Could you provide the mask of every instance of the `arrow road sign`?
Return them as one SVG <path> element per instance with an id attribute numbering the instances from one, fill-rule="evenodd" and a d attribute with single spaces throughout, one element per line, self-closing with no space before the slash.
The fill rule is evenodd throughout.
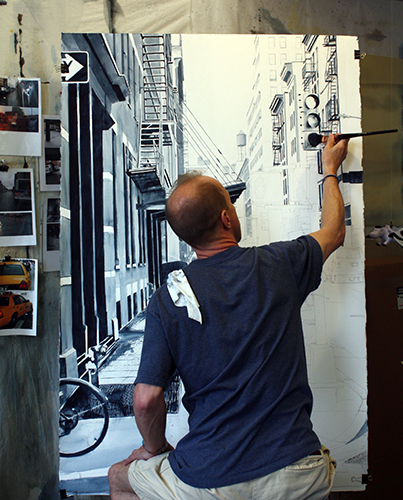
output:
<path id="1" fill-rule="evenodd" d="M 72 52 L 62 52 L 61 56 L 62 58 L 61 70 L 62 76 L 62 82 L 73 83 L 87 83 L 89 79 L 88 78 L 88 53 L 84 51 L 74 51 Z"/>

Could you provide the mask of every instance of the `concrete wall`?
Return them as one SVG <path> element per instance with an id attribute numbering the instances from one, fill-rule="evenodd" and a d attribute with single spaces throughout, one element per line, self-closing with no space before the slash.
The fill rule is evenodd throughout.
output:
<path id="1" fill-rule="evenodd" d="M 403 2 L 399 0 L 342 0 L 329 4 L 320 0 L 237 0 L 71 0 L 67 2 L 60 0 L 0 0 L 1 37 L 0 76 L 40 77 L 42 82 L 42 114 L 60 114 L 60 37 L 62 32 L 130 32 L 311 33 L 358 35 L 362 52 L 366 53 L 361 65 L 361 75 L 364 130 L 401 127 L 403 69 L 402 64 Z M 59 274 L 39 272 L 38 336 L 34 338 L 14 337 L 0 337 L 0 500 L 58 499 L 57 411 L 59 318 L 58 313 Z M 364 141 L 364 185 L 367 226 L 390 223 L 402 225 L 401 166 L 401 134 Z M 12 256 L 38 258 L 41 266 L 41 236 L 38 222 L 38 246 L 27 249 L 22 247 L 9 249 Z M 44 195 L 36 190 L 37 215 L 44 201 Z M 28 163 L 38 176 L 38 159 L 26 158 Z M 10 166 L 24 163 L 24 158 L 5 158 Z M 1 248 L 0 259 L 7 249 Z M 396 244 L 392 252 L 399 250 Z"/>

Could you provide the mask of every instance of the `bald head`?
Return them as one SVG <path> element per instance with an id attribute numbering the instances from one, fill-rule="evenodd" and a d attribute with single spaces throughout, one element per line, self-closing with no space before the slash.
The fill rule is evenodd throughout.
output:
<path id="1" fill-rule="evenodd" d="M 224 187 L 216 180 L 212 178 L 204 176 L 198 173 L 189 173 L 179 177 L 170 196 L 167 201 L 166 206 L 166 213 L 168 221 L 175 233 L 184 241 L 193 247 L 203 245 L 209 242 L 213 237 L 217 228 L 220 223 L 221 212 L 228 209 L 228 195 Z"/>

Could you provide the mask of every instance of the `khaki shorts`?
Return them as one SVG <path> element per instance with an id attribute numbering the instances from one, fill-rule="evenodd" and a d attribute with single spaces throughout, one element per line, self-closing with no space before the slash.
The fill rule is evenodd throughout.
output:
<path id="1" fill-rule="evenodd" d="M 335 472 L 335 461 L 329 456 L 329 450 L 322 446 L 321 454 L 317 455 L 311 455 L 298 461 L 291 465 L 260 478 L 224 487 L 209 489 L 203 489 L 195 488 L 184 483 L 175 475 L 170 466 L 167 453 L 156 456 L 146 461 L 142 460 L 135 461 L 130 465 L 128 475 L 129 481 L 135 493 L 143 500 L 210 500 L 214 499 L 233 500 L 323 500 L 328 496 L 333 483 Z"/>

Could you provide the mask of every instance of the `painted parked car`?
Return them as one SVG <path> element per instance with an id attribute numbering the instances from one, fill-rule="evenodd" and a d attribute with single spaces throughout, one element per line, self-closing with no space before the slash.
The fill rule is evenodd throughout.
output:
<path id="1" fill-rule="evenodd" d="M 18 319 L 22 316 L 26 314 L 31 314 L 33 309 L 32 303 L 27 299 L 21 295 L 9 293 L 0 293 L 0 329 L 8 325 L 12 329 L 16 324 Z"/>
<path id="2" fill-rule="evenodd" d="M 30 274 L 26 267 L 22 262 L 18 261 L 8 260 L 0 262 L 0 289 L 7 290 L 30 290 L 31 286 L 31 281 Z"/>

